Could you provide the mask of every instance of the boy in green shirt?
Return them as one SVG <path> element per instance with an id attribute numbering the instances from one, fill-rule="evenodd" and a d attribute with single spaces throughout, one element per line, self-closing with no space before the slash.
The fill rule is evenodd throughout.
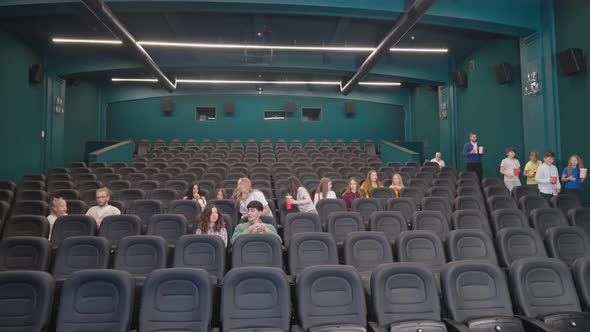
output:
<path id="1" fill-rule="evenodd" d="M 272 234 L 278 237 L 278 235 L 274 226 L 270 224 L 263 223 L 261 219 L 262 213 L 264 208 L 261 202 L 257 201 L 251 201 L 247 206 L 248 211 L 247 215 L 248 219 L 248 222 L 242 223 L 236 226 L 231 239 L 231 243 L 233 244 L 236 238 L 242 234 L 265 233 Z"/>

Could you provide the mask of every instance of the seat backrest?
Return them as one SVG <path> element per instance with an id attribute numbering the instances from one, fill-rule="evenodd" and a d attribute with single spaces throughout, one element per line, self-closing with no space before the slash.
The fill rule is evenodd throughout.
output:
<path id="1" fill-rule="evenodd" d="M 515 200 L 510 196 L 492 196 L 487 199 L 487 201 L 488 207 L 490 211 L 494 211 L 500 209 L 514 209 L 518 208 L 518 206 Z"/>
<path id="2" fill-rule="evenodd" d="M 460 261 L 456 262 L 452 262 L 444 266 L 441 272 L 441 287 L 446 308 L 451 319 L 460 322 L 465 322 L 474 319 L 488 317 L 512 317 L 514 314 L 511 302 L 511 298 L 506 278 L 504 273 L 498 266 L 486 262 L 472 261 Z"/>
<path id="3" fill-rule="evenodd" d="M 238 212 L 239 212 L 237 204 L 235 200 L 225 199 L 214 199 L 207 202 L 216 206 L 220 212 L 221 213 L 226 214 L 231 216 L 232 220 L 237 220 L 238 218 Z"/>
<path id="4" fill-rule="evenodd" d="M 586 233 L 580 228 L 572 226 L 558 226 L 548 229 L 545 233 L 545 242 L 548 253 L 552 257 L 560 259 L 569 265 L 572 265 L 576 259 L 590 255 L 590 239 Z"/>
<path id="5" fill-rule="evenodd" d="M 180 195 L 176 192 L 176 190 L 169 188 L 158 188 L 153 190 L 152 190 L 149 195 L 150 199 L 158 200 L 162 202 L 162 206 L 166 208 L 171 201 L 178 199 Z"/>
<path id="6" fill-rule="evenodd" d="M 230 270 L 224 278 L 221 299 L 221 330 L 225 332 L 236 330 L 259 329 L 271 329 L 288 331 L 290 327 L 291 310 L 290 305 L 290 289 L 286 276 L 283 271 L 277 268 L 265 267 L 243 267 Z"/>
<path id="7" fill-rule="evenodd" d="M 451 261 L 472 260 L 484 261 L 498 266 L 498 262 L 493 242 L 488 234 L 479 230 L 454 230 L 449 233 L 446 243 L 448 256 Z"/>
<path id="8" fill-rule="evenodd" d="M 157 215 L 152 215 L 148 224 L 147 230 L 146 234 L 163 237 L 167 241 L 168 245 L 175 245 L 179 237 L 187 233 L 187 220 L 183 215 L 175 214 L 155 214 Z"/>
<path id="9" fill-rule="evenodd" d="M 439 211 L 419 211 L 415 212 L 411 219 L 412 228 L 415 230 L 431 231 L 441 238 L 441 240 L 444 240 L 449 232 L 449 225 L 446 217 Z"/>
<path id="10" fill-rule="evenodd" d="M 225 272 L 226 264 L 226 255 L 225 244 L 222 238 L 216 235 L 192 235 L 184 235 L 179 238 L 176 244 L 174 256 L 174 262 L 173 266 L 177 268 L 196 268 L 203 269 L 218 280 L 222 279 Z"/>
<path id="11" fill-rule="evenodd" d="M 378 232 L 353 232 L 348 234 L 348 235 L 344 242 L 344 256 L 345 264 L 353 266 L 360 272 L 372 272 L 375 268 L 381 264 L 390 263 L 394 262 L 391 249 L 391 245 L 384 233 Z"/>
<path id="12" fill-rule="evenodd" d="M 168 208 L 168 213 L 173 214 L 179 214 L 184 215 L 189 225 L 197 225 L 201 211 L 201 207 L 197 201 L 191 200 L 174 200 L 169 203 Z"/>
<path id="13" fill-rule="evenodd" d="M 519 208 L 525 212 L 525 214 L 530 215 L 533 210 L 540 208 L 549 208 L 549 204 L 547 202 L 544 197 L 539 196 L 535 196 L 527 195 L 522 197 L 521 197 L 519 201 Z"/>
<path id="14" fill-rule="evenodd" d="M 84 215 L 66 215 L 57 218 L 53 226 L 51 234 L 51 242 L 53 247 L 56 248 L 60 246 L 63 241 L 69 237 L 76 236 L 95 236 L 97 228 L 96 222 L 93 217 Z"/>
<path id="15" fill-rule="evenodd" d="M 569 210 L 582 207 L 581 203 L 576 196 L 572 195 L 565 194 L 561 194 L 551 198 L 551 207 L 560 209 L 566 216 L 568 214 Z"/>
<path id="16" fill-rule="evenodd" d="M 346 211 L 346 205 L 343 200 L 335 199 L 322 199 L 316 204 L 316 208 L 320 217 L 320 220 L 322 224 L 322 227 L 326 228 L 328 220 L 329 215 L 333 212 Z"/>
<path id="17" fill-rule="evenodd" d="M 273 267 L 282 268 L 283 264 L 281 242 L 279 237 L 271 234 L 264 234 L 258 233 L 256 234 L 244 234 L 237 237 L 233 243 L 232 258 L 232 268 L 252 266 L 267 267 Z"/>
<path id="18" fill-rule="evenodd" d="M 413 230 L 415 231 L 405 231 L 400 234 L 395 244 L 396 248 L 395 252 L 397 253 L 399 262 L 411 262 L 422 263 L 431 268 L 436 268 L 446 264 L 447 260 L 445 254 L 442 241 L 435 233 L 428 231 Z"/>
<path id="19" fill-rule="evenodd" d="M 46 217 L 49 213 L 49 205 L 44 201 L 31 200 L 33 201 L 25 200 L 21 200 L 15 202 L 12 207 L 11 216 L 24 215 L 34 215 Z"/>
<path id="20" fill-rule="evenodd" d="M 521 210 L 517 209 L 500 209 L 492 212 L 492 225 L 495 233 L 504 228 L 512 227 L 523 228 L 530 228 L 527 215 Z"/>
<path id="21" fill-rule="evenodd" d="M 0 313 L 0 331 L 6 332 L 47 331 L 49 326 L 52 311 L 55 285 L 52 277 L 48 273 L 39 271 L 7 271 L 0 273 Z"/>
<path id="22" fill-rule="evenodd" d="M 475 196 L 458 196 L 455 200 L 455 209 L 457 210 L 470 209 L 477 209 L 483 212 L 484 213 L 486 213 L 486 208 L 481 197 Z"/>
<path id="23" fill-rule="evenodd" d="M 453 201 L 455 197 L 454 192 L 454 188 L 449 186 L 450 185 L 446 185 L 444 186 L 435 186 L 431 187 L 428 191 L 428 196 L 435 197 L 442 197 L 446 198 L 449 202 Z M 437 180 L 440 181 L 444 181 L 442 180 Z"/>
<path id="24" fill-rule="evenodd" d="M 130 324 L 134 298 L 134 284 L 131 275 L 125 271 L 111 270 L 86 270 L 74 272 L 65 282 L 63 286 L 57 319 L 57 331 L 64 332 L 72 332 L 84 330 L 94 330 L 119 332 L 128 331 Z"/>
<path id="25" fill-rule="evenodd" d="M 458 210 L 454 212 L 451 216 L 451 224 L 453 229 L 471 229 L 480 230 L 485 232 L 491 235 L 492 234 L 489 222 L 487 217 L 479 210 L 471 210 L 467 209 L 465 210 Z"/>
<path id="26" fill-rule="evenodd" d="M 146 277 L 151 271 L 167 267 L 166 266 L 168 254 L 167 253 L 168 247 L 166 242 L 163 238 L 158 236 L 141 235 L 139 236 L 128 236 L 120 240 L 114 259 L 114 269 L 127 271 L 135 277 Z"/>
<path id="27" fill-rule="evenodd" d="M 168 268 L 154 271 L 149 275 L 143 288 L 139 321 L 139 331 L 171 331 L 175 330 L 192 331 L 205 331 L 209 329 L 213 309 L 212 306 L 213 290 L 207 271 L 201 269 L 185 268 Z"/>
<path id="28" fill-rule="evenodd" d="M 117 200 L 125 201 L 126 202 L 145 199 L 146 197 L 146 193 L 144 190 L 135 188 L 131 188 L 127 189 L 123 189 L 118 192 L 116 196 Z"/>
<path id="29" fill-rule="evenodd" d="M 572 267 L 572 271 L 578 292 L 578 295 L 581 301 L 585 311 L 587 311 L 590 307 L 590 256 L 586 256 L 578 259 L 575 261 Z"/>
<path id="30" fill-rule="evenodd" d="M 571 209 L 568 213 L 569 220 L 572 225 L 582 228 L 586 233 L 586 234 L 590 235 L 590 208 L 583 207 L 579 208 Z"/>
<path id="31" fill-rule="evenodd" d="M 383 232 L 391 243 L 395 241 L 401 232 L 407 231 L 408 227 L 407 222 L 404 216 L 398 211 L 379 211 L 371 214 L 370 221 L 370 230 L 378 232 Z"/>
<path id="32" fill-rule="evenodd" d="M 541 236 L 541 237 L 545 237 L 545 232 L 552 227 L 559 226 L 568 226 L 567 220 L 564 214 L 559 209 L 549 208 L 538 208 L 533 210 L 530 214 L 530 220 L 533 228 L 537 230 Z"/>
<path id="33" fill-rule="evenodd" d="M 89 207 L 88 206 L 84 201 L 80 200 L 67 200 L 67 206 L 69 215 L 70 214 L 77 214 L 81 215 L 86 213 Z"/>
<path id="34" fill-rule="evenodd" d="M 48 240 L 40 237 L 12 237 L 4 239 L 0 243 L 0 271 L 24 270 L 47 271 L 51 257 L 51 248 Z"/>
<path id="35" fill-rule="evenodd" d="M 293 236 L 288 251 L 288 255 L 289 259 L 288 264 L 290 275 L 297 277 L 306 267 L 318 265 L 338 265 L 338 255 L 336 243 L 331 234 L 322 232 L 308 232 L 306 233 L 298 233 Z"/>
<path id="36" fill-rule="evenodd" d="M 379 325 L 386 328 L 392 323 L 417 320 L 428 320 L 439 321 L 441 317 L 441 310 L 435 278 L 431 270 L 419 263 L 391 263 L 379 265 L 371 275 L 371 295 L 372 305 L 376 320 Z"/>
<path id="37" fill-rule="evenodd" d="M 352 232 L 364 231 L 365 230 L 363 222 L 361 216 L 358 212 L 332 212 L 328 218 L 328 222 L 327 231 L 332 234 L 337 244 L 340 245 L 343 243 L 349 233 Z"/>
<path id="38" fill-rule="evenodd" d="M 554 258 L 523 258 L 517 260 L 512 263 L 509 274 L 512 288 L 513 297 L 517 313 L 533 318 L 542 317 L 551 314 L 570 312 L 577 312 L 581 311 L 581 307 L 572 276 L 568 267 L 564 262 Z"/>
<path id="39" fill-rule="evenodd" d="M 484 188 L 485 197 L 489 199 L 490 198 L 494 196 L 510 197 L 511 198 L 510 192 L 506 186 L 502 183 L 501 185 L 495 185 L 489 186 Z"/>
<path id="40" fill-rule="evenodd" d="M 481 183 L 484 188 L 484 190 L 488 188 L 486 187 L 497 186 L 504 186 L 504 183 L 502 179 L 498 178 L 483 178 L 481 181 Z"/>
<path id="41" fill-rule="evenodd" d="M 283 240 L 286 247 L 290 246 L 291 240 L 296 234 L 306 232 L 321 232 L 322 230 L 321 223 L 319 215 L 315 213 L 305 212 L 296 212 L 294 213 L 290 213 L 286 215 L 286 220 L 283 221 Z"/>
<path id="42" fill-rule="evenodd" d="M 440 211 L 446 218 L 450 219 L 451 214 L 453 213 L 453 209 L 450 202 L 447 198 L 441 197 L 425 197 L 422 201 L 421 206 L 423 211 Z"/>
<path id="43" fill-rule="evenodd" d="M 384 187 L 377 187 L 379 188 L 374 188 L 369 191 L 370 198 L 371 197 L 381 199 L 389 199 L 395 197 L 395 193 L 394 193 L 393 189 Z"/>
<path id="44" fill-rule="evenodd" d="M 422 188 L 414 187 L 405 187 L 400 190 L 400 198 L 409 198 L 413 200 L 416 205 L 420 205 L 424 198 L 424 191 Z"/>
<path id="45" fill-rule="evenodd" d="M 30 236 L 48 238 L 50 226 L 49 222 L 44 216 L 34 215 L 17 215 L 9 218 L 5 223 L 3 228 L 2 239 L 18 236 Z"/>
<path id="46" fill-rule="evenodd" d="M 405 197 L 399 197 L 401 198 L 396 198 L 388 200 L 387 205 L 387 211 L 397 211 L 401 213 L 405 217 L 407 222 L 409 222 L 412 216 L 417 210 L 416 205 L 413 199 Z"/>
<path id="47" fill-rule="evenodd" d="M 109 242 L 111 246 L 116 247 L 121 239 L 127 236 L 141 235 L 141 219 L 135 215 L 114 215 L 105 217 L 102 221 L 99 229 L 98 236 L 106 238 Z"/>
<path id="48" fill-rule="evenodd" d="M 517 259 L 529 257 L 548 257 L 543 240 L 537 232 L 530 228 L 508 227 L 510 228 L 504 228 L 497 232 L 496 237 L 496 245 L 498 256 L 501 266 L 508 268 Z"/>
<path id="49" fill-rule="evenodd" d="M 367 314 L 364 291 L 359 273 L 352 266 L 327 265 L 329 266 L 314 266 L 306 268 L 299 276 L 296 283 L 297 305 L 298 320 L 304 331 L 308 331 L 311 327 L 330 325 L 354 324 L 365 327 L 367 323 L 366 318 Z"/>
<path id="50" fill-rule="evenodd" d="M 154 215 L 163 213 L 163 207 L 162 203 L 158 200 L 152 199 L 141 199 L 139 200 L 133 201 L 130 207 L 130 213 L 139 217 L 141 221 L 144 228 L 149 224 L 150 218 Z"/>
<path id="51" fill-rule="evenodd" d="M 484 198 L 479 187 L 473 186 L 462 186 L 457 188 L 456 196 L 472 196 L 480 198 Z"/>
<path id="52" fill-rule="evenodd" d="M 105 238 L 92 236 L 75 236 L 64 239 L 59 248 L 55 259 L 52 273 L 55 279 L 67 279 L 73 272 L 88 269 L 105 269 L 108 267 L 110 251 L 110 244 Z"/>
<path id="53" fill-rule="evenodd" d="M 361 198 L 353 201 L 352 207 L 352 211 L 360 213 L 363 220 L 366 224 L 368 224 L 372 213 L 382 210 L 382 205 L 380 200 L 375 198 Z"/>

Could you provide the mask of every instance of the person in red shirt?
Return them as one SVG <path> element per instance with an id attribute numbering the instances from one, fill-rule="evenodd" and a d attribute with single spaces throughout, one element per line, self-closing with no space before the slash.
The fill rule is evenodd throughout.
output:
<path id="1" fill-rule="evenodd" d="M 352 211 L 352 209 L 353 201 L 360 198 L 364 197 L 364 193 L 361 193 L 359 189 L 358 188 L 358 183 L 357 178 L 353 177 L 351 178 L 350 178 L 345 191 L 342 195 L 342 199 L 345 201 L 347 207 L 347 211 Z"/>

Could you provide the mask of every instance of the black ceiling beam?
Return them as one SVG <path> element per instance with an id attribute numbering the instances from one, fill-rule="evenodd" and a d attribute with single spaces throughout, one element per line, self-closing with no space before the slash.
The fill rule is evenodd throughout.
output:
<path id="1" fill-rule="evenodd" d="M 81 0 L 84 4 L 97 18 L 109 30 L 128 47 L 136 53 L 139 59 L 145 66 L 164 86 L 170 93 L 176 90 L 176 82 L 172 83 L 146 51 L 139 45 L 131 34 L 117 18 L 107 5 L 101 0 Z"/>
<path id="2" fill-rule="evenodd" d="M 412 28 L 430 7 L 434 4 L 435 0 L 416 0 L 410 8 L 399 18 L 394 26 L 387 34 L 377 47 L 366 59 L 360 66 L 354 75 L 347 81 L 342 80 L 340 86 L 342 95 L 348 95 L 351 91 L 372 69 L 376 65 L 383 55 L 388 53 L 390 48 L 398 44 L 405 34 L 409 32 Z"/>

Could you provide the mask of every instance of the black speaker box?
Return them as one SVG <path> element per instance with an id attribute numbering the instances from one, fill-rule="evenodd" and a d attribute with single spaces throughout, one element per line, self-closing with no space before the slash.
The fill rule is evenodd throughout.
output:
<path id="1" fill-rule="evenodd" d="M 345 105 L 345 114 L 349 116 L 354 115 L 356 112 L 356 103 L 354 102 L 346 102 Z"/>
<path id="2" fill-rule="evenodd" d="M 502 84 L 511 83 L 512 81 L 512 68 L 510 64 L 506 63 L 502 63 L 495 65 L 496 79 L 496 80 L 498 84 Z"/>
<path id="3" fill-rule="evenodd" d="M 161 98 L 161 109 L 164 115 L 171 115 L 173 111 L 173 102 L 171 98 Z"/>
<path id="4" fill-rule="evenodd" d="M 43 78 L 46 70 L 44 65 L 40 64 L 35 64 L 30 67 L 29 72 L 29 79 L 30 83 L 39 83 L 43 81 Z"/>
<path id="5" fill-rule="evenodd" d="M 453 80 L 456 86 L 457 87 L 466 88 L 468 84 L 467 75 L 466 71 L 462 70 L 460 70 L 452 73 L 453 77 Z"/>
<path id="6" fill-rule="evenodd" d="M 285 106 L 285 112 L 290 114 L 295 113 L 295 111 L 296 107 L 295 102 L 291 101 L 286 101 Z"/>
<path id="7" fill-rule="evenodd" d="M 232 101 L 225 101 L 223 105 L 224 113 L 227 115 L 233 115 L 235 112 L 235 103 Z"/>
<path id="8" fill-rule="evenodd" d="M 582 50 L 578 48 L 570 48 L 563 51 L 558 54 L 560 65 L 563 72 L 567 75 L 572 75 L 585 70 L 585 62 L 584 55 Z"/>

